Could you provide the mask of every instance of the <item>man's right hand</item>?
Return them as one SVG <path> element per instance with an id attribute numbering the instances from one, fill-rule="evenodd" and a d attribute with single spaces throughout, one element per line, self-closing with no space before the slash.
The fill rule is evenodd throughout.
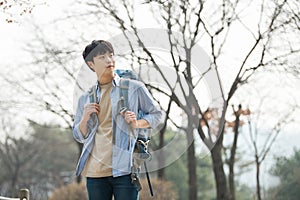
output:
<path id="1" fill-rule="evenodd" d="M 89 119 L 92 113 L 96 113 L 98 115 L 100 111 L 100 107 L 99 104 L 95 103 L 90 103 L 85 105 L 81 121 L 79 126 L 80 130 L 84 137 L 85 135 L 86 137 L 87 131 L 87 122 Z"/>
<path id="2" fill-rule="evenodd" d="M 87 120 L 88 120 L 90 116 L 92 113 L 96 113 L 98 115 L 100 111 L 100 107 L 99 104 L 95 103 L 88 103 L 90 104 L 86 104 L 84 108 L 83 115 L 82 117 Z"/>

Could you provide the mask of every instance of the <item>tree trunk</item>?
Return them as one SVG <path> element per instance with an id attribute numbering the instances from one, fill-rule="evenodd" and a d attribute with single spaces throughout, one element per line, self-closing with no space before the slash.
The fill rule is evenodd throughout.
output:
<path id="1" fill-rule="evenodd" d="M 235 193 L 234 178 L 234 165 L 231 163 L 229 163 L 229 195 L 228 197 L 230 197 L 227 199 L 231 200 L 235 200 Z"/>
<path id="2" fill-rule="evenodd" d="M 158 158 L 159 163 L 158 164 L 158 170 L 157 175 L 159 179 L 165 179 L 165 172 L 164 168 L 165 164 L 165 156 L 163 148 L 164 146 L 164 134 L 167 128 L 167 119 L 168 121 L 170 111 L 173 98 L 170 98 L 168 105 L 168 107 L 166 111 L 166 116 L 164 121 L 163 126 L 160 130 L 159 135 L 159 145 L 158 149 L 162 150 L 161 151 Z M 163 167 L 163 168 L 161 167 L 162 165 Z"/>
<path id="3" fill-rule="evenodd" d="M 259 179 L 260 173 L 260 164 L 258 156 L 256 154 L 256 183 L 257 195 L 257 199 L 260 200 L 261 200 L 261 196 L 260 185 L 260 177 Z"/>
<path id="4" fill-rule="evenodd" d="M 159 132 L 159 145 L 160 153 L 158 158 L 159 162 L 159 164 L 158 162 L 159 168 L 157 174 L 158 178 L 161 179 L 165 179 L 165 172 L 164 167 L 160 168 L 162 167 L 160 166 L 165 166 L 165 157 L 163 148 L 164 144 L 164 135 L 165 129 Z"/>
<path id="5" fill-rule="evenodd" d="M 217 200 L 228 200 L 227 191 L 226 177 L 225 174 L 223 167 L 222 152 L 222 142 L 219 142 L 219 139 L 218 141 L 211 151 L 212 161 L 214 174 L 215 178 L 217 194 Z"/>
<path id="6" fill-rule="evenodd" d="M 17 187 L 16 187 L 18 180 L 20 168 L 21 167 L 18 162 L 15 167 L 15 170 L 13 174 L 12 173 L 12 178 L 11 185 L 9 189 L 9 195 L 14 196 L 15 196 Z"/>
<path id="7" fill-rule="evenodd" d="M 197 183 L 196 164 L 196 160 L 195 153 L 194 140 L 193 131 L 188 131 L 187 134 L 187 138 L 188 144 L 189 146 L 187 152 L 188 150 L 188 172 L 189 178 L 188 176 L 189 190 L 189 200 L 196 200 L 197 198 Z"/>
<path id="8" fill-rule="evenodd" d="M 234 132 L 234 138 L 233 143 L 231 149 L 230 157 L 229 162 L 229 199 L 231 200 L 235 200 L 235 190 L 234 173 L 235 156 L 236 154 L 237 144 L 239 132 L 239 127 L 240 119 L 239 112 L 241 108 L 240 104 L 239 106 L 239 111 L 237 112 L 235 112 L 236 117 L 235 121 Z"/>

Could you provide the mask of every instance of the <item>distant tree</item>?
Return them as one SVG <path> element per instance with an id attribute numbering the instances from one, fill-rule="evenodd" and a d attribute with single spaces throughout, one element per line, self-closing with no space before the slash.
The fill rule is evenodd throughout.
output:
<path id="1" fill-rule="evenodd" d="M 23 138 L 18 139 L 8 136 L 4 139 L 4 143 L 0 143 L 0 156 L 1 170 L 0 179 L 1 193 L 5 195 L 14 196 L 18 194 L 16 193 L 22 184 L 24 176 L 23 172 L 27 173 L 26 168 L 30 162 L 37 162 L 41 156 L 39 153 L 36 153 L 36 149 L 32 147 L 32 143 L 27 140 Z"/>
<path id="2" fill-rule="evenodd" d="M 279 157 L 276 159 L 276 163 L 271 170 L 271 174 L 278 177 L 280 179 L 280 183 L 278 187 L 277 187 L 275 191 L 274 198 L 279 200 L 283 199 L 288 200 L 298 200 L 300 196 L 300 150 L 298 150 L 294 149 L 294 154 L 290 157 Z"/>
<path id="3" fill-rule="evenodd" d="M 32 62 L 20 64 L 23 65 L 31 65 L 31 67 L 12 69 L 14 70 L 18 70 L 22 77 L 17 78 L 13 75 L 8 75 L 5 73 L 1 72 L 0 77 L 7 88 L 11 87 L 8 92 L 10 95 L 1 97 L 1 105 L 3 109 L 10 108 L 10 113 L 14 115 L 18 114 L 20 106 L 23 112 L 31 114 L 26 116 L 26 118 L 31 121 L 42 126 L 50 121 L 67 130 L 71 133 L 73 122 L 73 110 L 74 108 L 72 102 L 74 85 L 76 84 L 76 74 L 78 58 L 74 50 L 69 50 L 69 47 L 64 47 L 55 44 L 48 40 L 41 29 L 33 24 L 35 37 L 36 41 L 28 44 L 24 47 L 26 51 L 30 52 L 33 56 Z M 81 151 L 82 145 L 78 143 L 74 143 L 75 147 L 77 145 L 77 149 L 78 158 Z M 77 88 L 82 89 L 82 86 L 77 83 Z M 81 181 L 80 175 L 77 180 Z M 22 93 L 22 98 L 18 97 Z M 75 43 L 71 46 L 76 46 Z"/>
<path id="4" fill-rule="evenodd" d="M 0 159 L 1 161 L 0 186 L 2 194 L 9 196 L 14 196 L 19 189 L 25 187 L 30 189 L 32 198 L 37 199 L 43 199 L 47 198 L 48 193 L 52 188 L 69 181 L 73 173 L 63 174 L 66 172 L 72 172 L 76 161 L 76 147 L 70 133 L 62 129 L 48 126 L 41 126 L 31 122 L 30 126 L 22 137 L 15 137 L 11 136 L 11 132 L 2 134 L 6 136 L 3 142 L 0 142 Z M 14 131 L 12 127 L 9 130 Z"/>
<path id="5" fill-rule="evenodd" d="M 188 162 L 187 151 L 182 155 L 176 161 L 169 165 L 164 168 L 165 174 L 164 179 L 172 183 L 173 187 L 178 194 L 178 200 L 186 200 L 188 193 L 188 168 L 187 164 Z M 196 157 L 197 183 L 199 185 L 198 194 L 198 199 L 207 200 L 212 199 L 215 195 L 213 176 L 211 169 L 212 164 L 210 158 L 207 156 L 204 157 L 196 153 Z M 185 139 L 186 135 L 170 129 L 169 127 L 165 133 L 165 143 L 168 144 L 177 133 L 179 138 L 176 143 L 177 144 L 173 148 L 185 148 L 186 144 Z M 151 146 L 155 145 L 160 141 L 159 139 L 160 135 L 158 134 L 153 136 L 151 140 Z M 164 152 L 166 157 L 172 156 L 172 147 L 169 151 Z M 154 172 L 151 176 L 155 176 Z"/>
<path id="6" fill-rule="evenodd" d="M 210 200 L 215 198 L 216 196 L 214 177 L 214 175 L 211 169 L 212 167 L 212 162 L 209 156 L 202 157 L 201 155 L 196 155 L 197 176 L 197 178 L 198 191 L 197 199 Z"/>
<path id="7" fill-rule="evenodd" d="M 168 181 L 172 183 L 174 188 L 178 195 L 178 199 L 184 199 L 188 195 L 187 174 L 188 173 L 187 168 L 187 161 L 186 154 L 185 154 L 180 157 L 173 163 L 159 170 L 164 172 L 164 176 L 163 179 Z M 177 143 L 175 148 L 186 148 L 185 137 L 185 135 L 177 131 L 175 131 L 169 128 L 167 128 L 164 133 L 163 141 L 167 144 L 168 144 L 176 134 L 179 138 Z M 150 144 L 150 149 L 154 149 L 160 148 L 161 142 L 162 141 L 161 137 L 161 133 L 152 136 Z M 165 158 L 172 156 L 173 152 L 172 153 L 172 148 L 165 150 L 164 153 Z M 162 178 L 158 172 L 157 174 L 157 178 L 160 179 Z M 152 172 L 154 173 L 151 173 L 151 177 L 155 177 L 156 173 Z M 150 164 L 153 161 L 149 161 Z"/>
<path id="8" fill-rule="evenodd" d="M 198 195 L 197 199 L 205 200 L 214 199 L 215 195 L 213 174 L 211 170 L 211 161 L 209 157 L 201 157 L 198 155 L 196 155 L 197 169 L 197 184 L 199 185 L 198 190 Z M 166 176 L 165 178 L 172 183 L 176 191 L 178 191 L 178 196 L 180 200 L 185 200 L 188 195 L 187 173 L 188 175 L 187 160 L 187 155 L 186 153 L 177 160 L 169 166 L 165 167 Z"/>
<path id="9" fill-rule="evenodd" d="M 244 125 L 243 116 L 249 116 L 250 112 L 249 108 L 245 109 L 242 109 L 242 105 L 240 103 L 236 109 L 234 105 L 232 105 L 234 120 L 232 121 L 227 121 L 226 124 L 225 131 L 228 134 L 233 134 L 233 139 L 231 143 L 230 141 L 229 153 L 228 157 L 229 158 L 225 157 L 225 163 L 228 164 L 229 170 L 228 178 L 229 188 L 229 198 L 230 200 L 234 200 L 236 199 L 235 184 L 235 166 L 236 162 L 238 159 L 236 156 L 237 153 L 239 136 L 241 131 L 241 127 Z M 225 156 L 227 155 L 225 151 Z M 230 130 L 228 129 L 232 129 L 232 131 Z"/>
<path id="10" fill-rule="evenodd" d="M 188 195 L 188 183 L 187 185 L 188 180 L 187 173 L 188 175 L 186 160 L 186 155 L 184 155 L 173 163 L 165 168 L 165 173 L 166 171 L 165 178 L 165 179 L 173 183 L 173 185 L 175 189 L 178 193 L 178 199 L 181 200 L 185 200 Z"/>
<path id="11" fill-rule="evenodd" d="M 255 199 L 255 195 L 253 189 L 249 188 L 248 186 L 244 184 L 239 184 L 237 181 L 236 185 L 235 194 L 235 198 L 238 200 L 251 200 Z"/>
<path id="12" fill-rule="evenodd" d="M 287 125 L 294 121 L 293 115 L 296 109 L 297 109 L 297 105 L 290 105 L 290 108 L 285 109 L 284 111 L 278 114 L 272 125 L 269 125 L 269 129 L 266 129 L 264 119 L 271 119 L 270 115 L 273 115 L 269 112 L 265 113 L 263 111 L 263 106 L 259 108 L 256 114 L 249 115 L 248 117 L 249 137 L 251 145 L 250 146 L 253 151 L 256 175 L 256 195 L 258 200 L 262 200 L 261 187 L 262 189 L 260 177 L 261 171 L 261 166 L 264 161 L 268 155 L 278 136 Z M 261 134 L 267 135 L 264 140 L 259 135 Z"/>

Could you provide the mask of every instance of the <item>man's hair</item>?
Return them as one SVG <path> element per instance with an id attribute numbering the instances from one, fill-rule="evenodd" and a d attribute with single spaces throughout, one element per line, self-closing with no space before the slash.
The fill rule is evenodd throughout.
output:
<path id="1" fill-rule="evenodd" d="M 90 44 L 86 46 L 82 54 L 84 59 L 87 64 L 88 61 L 92 61 L 93 63 L 93 58 L 98 55 L 102 55 L 106 53 L 106 52 L 113 53 L 114 55 L 114 50 L 111 43 L 107 41 L 103 40 L 93 40 Z"/>

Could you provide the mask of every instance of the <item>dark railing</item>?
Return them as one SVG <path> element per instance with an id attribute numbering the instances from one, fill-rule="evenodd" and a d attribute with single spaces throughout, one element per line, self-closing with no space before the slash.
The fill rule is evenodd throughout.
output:
<path id="1" fill-rule="evenodd" d="M 4 197 L 0 196 L 0 200 L 30 200 L 29 194 L 29 190 L 27 189 L 20 189 L 19 192 L 19 197 L 17 198 L 12 198 Z"/>

